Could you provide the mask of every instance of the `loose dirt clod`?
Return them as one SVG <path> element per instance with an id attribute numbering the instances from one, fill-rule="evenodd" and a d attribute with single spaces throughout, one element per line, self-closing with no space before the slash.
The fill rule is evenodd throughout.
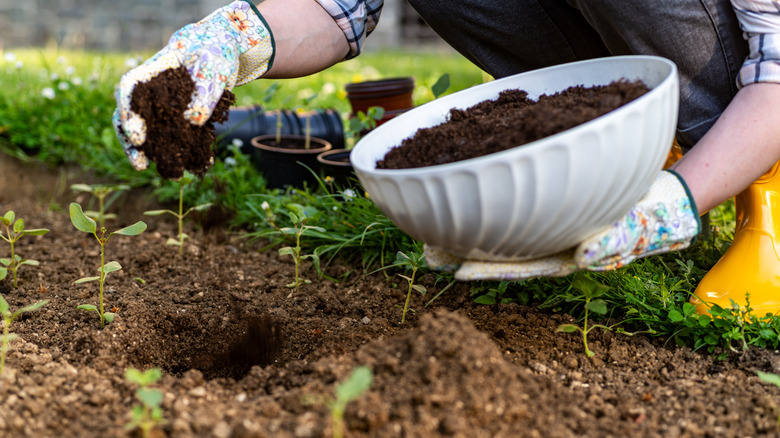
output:
<path id="1" fill-rule="evenodd" d="M 640 81 L 621 80 L 602 86 L 574 86 L 552 95 L 541 95 L 537 102 L 529 99 L 526 92 L 521 90 L 509 90 L 502 92 L 496 100 L 486 100 L 464 110 L 451 109 L 446 123 L 418 130 L 416 134 L 388 152 L 382 161 L 377 162 L 377 168 L 388 169 L 414 168 L 449 163 L 477 157 L 519 146 L 558 133 L 599 117 L 635 99 L 648 91 L 648 87 Z"/>
<path id="2" fill-rule="evenodd" d="M 137 84 L 132 93 L 131 110 L 139 115 L 146 121 L 147 129 L 146 142 L 139 147 L 152 162 L 156 163 L 158 171 L 163 178 L 180 178 L 185 169 L 197 175 L 203 175 L 211 165 L 213 157 L 212 145 L 216 138 L 214 123 L 226 121 L 230 107 L 235 101 L 235 95 L 226 89 L 216 107 L 211 118 L 203 126 L 197 126 L 184 119 L 183 114 L 195 89 L 195 85 L 185 67 L 165 71 L 149 81 Z"/>

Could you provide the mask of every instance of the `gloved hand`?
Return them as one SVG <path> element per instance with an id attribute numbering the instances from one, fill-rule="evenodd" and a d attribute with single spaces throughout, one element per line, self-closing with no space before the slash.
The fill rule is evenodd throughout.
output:
<path id="1" fill-rule="evenodd" d="M 564 276 L 582 269 L 601 271 L 617 269 L 638 258 L 688 248 L 701 230 L 701 224 L 695 204 L 682 178 L 672 171 L 662 171 L 651 185 L 646 195 L 624 216 L 612 225 L 588 238 L 574 248 L 548 257 L 522 262 L 492 262 L 466 259 L 452 255 L 441 249 L 425 245 L 425 255 L 428 266 L 435 270 L 453 272 L 457 280 L 518 280 L 530 278 Z"/>
<path id="2" fill-rule="evenodd" d="M 173 34 L 168 45 L 138 67 L 126 73 L 121 79 L 115 93 L 117 108 L 113 115 L 113 123 L 122 147 L 136 170 L 144 170 L 150 164 L 146 156 L 136 148 L 146 141 L 146 122 L 137 114 L 131 111 L 131 97 L 136 84 L 148 81 L 164 71 L 184 66 L 190 74 L 196 86 L 191 101 L 184 114 L 185 118 L 193 124 L 200 126 L 208 120 L 224 91 L 259 78 L 272 66 L 274 52 L 274 41 L 269 27 L 254 5 L 247 0 L 239 0 L 217 10 L 199 22 L 187 25 Z"/>

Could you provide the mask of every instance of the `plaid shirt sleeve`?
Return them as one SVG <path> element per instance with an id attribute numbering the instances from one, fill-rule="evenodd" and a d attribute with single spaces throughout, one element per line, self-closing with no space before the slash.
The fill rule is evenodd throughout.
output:
<path id="1" fill-rule="evenodd" d="M 358 55 L 362 52 L 363 46 L 366 36 L 372 32 L 378 22 L 383 5 L 383 0 L 316 0 L 333 18 L 344 33 L 350 46 L 350 50 L 345 59 L 350 59 Z"/>
<path id="2" fill-rule="evenodd" d="M 750 52 L 741 69 L 737 81 L 739 87 L 756 82 L 773 82 L 780 83 L 780 1 L 774 0 L 730 0 L 737 15 L 743 34 L 749 45 Z"/>

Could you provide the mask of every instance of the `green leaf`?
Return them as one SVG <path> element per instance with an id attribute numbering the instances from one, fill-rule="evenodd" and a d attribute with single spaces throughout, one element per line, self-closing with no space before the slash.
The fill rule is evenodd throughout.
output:
<path id="1" fill-rule="evenodd" d="M 103 272 L 106 274 L 113 272 L 118 271 L 122 269 L 121 265 L 117 262 L 116 261 L 112 261 L 110 262 L 105 264 L 103 268 Z"/>
<path id="2" fill-rule="evenodd" d="M 427 289 L 422 285 L 416 284 L 412 286 L 412 290 L 413 289 L 417 291 L 422 295 L 424 295 L 427 293 Z"/>
<path id="3" fill-rule="evenodd" d="M 676 310 L 672 310 L 668 313 L 668 317 L 670 321 L 675 322 L 679 322 L 683 320 L 684 318 L 682 314 L 678 311 Z"/>
<path id="4" fill-rule="evenodd" d="M 82 208 L 79 204 L 74 202 L 69 205 L 69 209 L 70 217 L 71 221 L 75 228 L 82 232 L 91 233 L 95 233 L 97 229 L 97 225 L 95 221 L 84 214 Z"/>
<path id="5" fill-rule="evenodd" d="M 699 315 L 698 320 L 700 326 L 702 327 L 706 327 L 712 320 L 708 315 Z"/>
<path id="6" fill-rule="evenodd" d="M 81 278 L 75 281 L 74 284 L 80 284 L 98 280 L 101 278 L 99 277 L 83 277 L 85 278 Z"/>
<path id="7" fill-rule="evenodd" d="M 161 210 L 154 210 L 146 211 L 143 213 L 144 215 L 155 216 L 165 214 L 167 213 L 178 217 L 178 213 L 172 211 L 172 210 L 163 209 Z"/>
<path id="8" fill-rule="evenodd" d="M 600 299 L 596 299 L 587 303 L 586 307 L 591 311 L 603 315 L 607 313 L 607 304 L 604 300 Z"/>
<path id="9" fill-rule="evenodd" d="M 11 264 L 11 260 L 7 258 L 0 258 L 0 264 L 2 264 L 6 266 L 9 266 Z"/>
<path id="10" fill-rule="evenodd" d="M 201 204 L 191 208 L 190 210 L 198 211 L 202 211 L 207 209 L 211 207 L 214 204 L 212 203 L 204 203 L 206 204 Z"/>
<path id="11" fill-rule="evenodd" d="M 4 225 L 8 226 L 12 223 L 13 223 L 15 219 L 15 215 L 14 211 L 7 211 L 1 220 Z"/>
<path id="12" fill-rule="evenodd" d="M 570 333 L 575 332 L 580 329 L 579 328 L 579 327 L 573 324 L 561 324 L 556 330 L 556 332 Z"/>
<path id="13" fill-rule="evenodd" d="M 440 96 L 445 93 L 450 86 L 450 78 L 449 73 L 446 73 L 441 76 L 438 79 L 431 89 L 435 99 Z"/>
<path id="14" fill-rule="evenodd" d="M 586 298 L 591 299 L 599 297 L 608 291 L 610 287 L 602 284 L 584 275 L 579 275 L 572 283 L 572 287 L 583 293 Z"/>
<path id="15" fill-rule="evenodd" d="M 279 255 L 287 255 L 294 256 L 295 254 L 294 249 L 291 247 L 283 247 L 278 250 Z"/>
<path id="16" fill-rule="evenodd" d="M 373 374 L 371 369 L 366 366 L 359 366 L 354 369 L 348 379 L 337 386 L 336 391 L 336 399 L 345 403 L 353 400 L 357 398 L 370 388 L 373 381 Z"/>
<path id="17" fill-rule="evenodd" d="M 183 244 L 180 242 L 176 239 L 172 238 L 168 238 L 166 241 L 166 245 L 179 246 L 180 246 Z"/>
<path id="18" fill-rule="evenodd" d="M 17 310 L 14 314 L 17 315 L 21 315 L 21 314 L 37 310 L 44 306 L 44 305 L 48 304 L 49 300 L 42 300 L 30 305 Z"/>
<path id="19" fill-rule="evenodd" d="M 110 323 L 113 322 L 116 314 L 111 312 L 104 312 L 103 317 L 105 320 L 106 321 Z"/>
<path id="20" fill-rule="evenodd" d="M 75 191 L 80 191 L 92 193 L 94 189 L 90 186 L 86 184 L 71 184 L 70 188 Z"/>
<path id="21" fill-rule="evenodd" d="M 38 266 L 40 265 L 39 261 L 35 260 L 28 259 L 26 260 L 22 260 L 19 264 L 19 266 L 26 265 L 34 266 Z"/>
<path id="22" fill-rule="evenodd" d="M 43 235 L 49 232 L 51 230 L 45 229 L 32 229 L 28 230 L 24 230 L 22 235 L 27 235 L 36 236 Z"/>
<path id="23" fill-rule="evenodd" d="M 83 304 L 77 306 L 77 309 L 88 311 L 97 311 L 97 307 L 95 305 L 89 304 Z"/>
<path id="24" fill-rule="evenodd" d="M 160 389 L 152 388 L 146 388 L 142 387 L 136 391 L 136 395 L 142 402 L 142 403 L 148 407 L 156 407 L 160 405 L 163 399 L 163 393 Z"/>
<path id="25" fill-rule="evenodd" d="M 8 273 L 8 269 L 3 267 L 0 267 L 0 280 L 2 280 L 6 278 Z"/>
<path id="26" fill-rule="evenodd" d="M 13 228 L 14 232 L 19 233 L 23 231 L 24 229 L 24 220 L 20 218 L 14 223 Z"/>
<path id="27" fill-rule="evenodd" d="M 9 310 L 9 305 L 5 299 L 1 294 L 0 297 L 0 314 L 6 314 Z"/>
<path id="28" fill-rule="evenodd" d="M 128 380 L 141 386 L 147 386 L 153 384 L 159 380 L 162 376 L 162 371 L 158 368 L 152 368 L 148 370 L 142 372 L 133 368 L 127 368 L 125 378 Z"/>
<path id="29" fill-rule="evenodd" d="M 776 386 L 780 387 L 780 378 L 777 374 L 761 372 L 762 371 L 757 371 L 757 374 L 760 379 L 765 382 L 770 383 Z"/>
<path id="30" fill-rule="evenodd" d="M 486 294 L 487 295 L 482 295 L 477 298 L 473 301 L 479 304 L 488 305 L 493 305 L 497 302 L 496 301 L 494 297 Z"/>
<path id="31" fill-rule="evenodd" d="M 119 234 L 120 235 L 130 236 L 134 236 L 139 234 L 146 230 L 147 226 L 144 222 L 139 221 L 134 224 L 116 231 L 112 232 L 111 235 Z"/>

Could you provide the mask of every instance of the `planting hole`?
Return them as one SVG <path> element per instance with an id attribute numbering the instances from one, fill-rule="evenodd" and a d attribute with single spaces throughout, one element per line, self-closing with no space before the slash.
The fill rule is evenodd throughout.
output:
<path id="1" fill-rule="evenodd" d="M 280 326 L 272 316 L 261 314 L 246 315 L 239 318 L 229 317 L 227 322 L 223 317 L 211 316 L 202 319 L 186 314 L 166 314 L 157 316 L 153 329 L 142 344 L 131 350 L 135 356 L 129 358 L 140 367 L 160 367 L 169 374 L 180 375 L 191 369 L 196 369 L 202 372 L 206 379 L 225 378 L 242 379 L 254 365 L 264 366 L 272 362 L 284 343 Z"/>

